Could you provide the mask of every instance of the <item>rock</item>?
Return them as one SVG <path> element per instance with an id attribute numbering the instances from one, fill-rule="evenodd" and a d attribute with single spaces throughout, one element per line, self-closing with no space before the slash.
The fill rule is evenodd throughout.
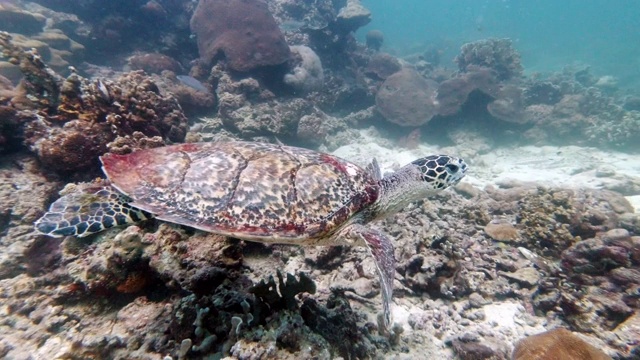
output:
<path id="1" fill-rule="evenodd" d="M 480 294 L 473 292 L 475 293 L 470 294 L 468 299 L 469 301 L 469 305 L 473 308 L 480 308 L 484 305 L 488 304 L 490 302 L 485 299 Z"/>
<path id="2" fill-rule="evenodd" d="M 626 346 L 622 345 L 629 359 L 637 359 L 640 355 L 640 344 L 637 339 L 640 339 L 640 314 L 636 311 L 634 315 L 631 316 L 613 330 L 615 337 L 622 344 L 635 344 L 635 346 Z"/>
<path id="3" fill-rule="evenodd" d="M 511 39 L 496 39 L 492 38 L 468 43 L 462 46 L 460 55 L 456 56 L 455 61 L 458 65 L 459 69 L 464 72 L 476 67 L 482 67 L 494 70 L 497 74 L 500 80 L 508 80 L 514 78 L 522 77 L 523 68 L 520 61 L 520 56 L 513 46 Z"/>
<path id="4" fill-rule="evenodd" d="M 207 64 L 211 64 L 222 52 L 230 69 L 244 72 L 253 70 L 259 67 L 266 66 L 280 65 L 287 61 L 290 55 L 289 48 L 280 29 L 268 9 L 266 3 L 258 0 L 200 0 L 191 20 L 191 30 L 197 37 L 198 48 L 201 59 Z"/>
<path id="5" fill-rule="evenodd" d="M 628 267 L 630 263 L 629 255 L 625 248 L 614 246 L 607 246 L 599 239 L 588 239 L 582 241 L 571 247 L 562 253 L 562 266 L 565 268 L 577 273 L 583 273 L 595 275 L 601 273 L 603 269 L 610 269 L 620 267 Z"/>
<path id="6" fill-rule="evenodd" d="M 168 56 L 157 53 L 142 53 L 131 56 L 128 60 L 128 64 L 132 70 L 142 70 L 148 73 L 160 74 L 162 71 L 167 70 L 177 73 L 182 73 L 182 67 L 179 62 Z"/>
<path id="7" fill-rule="evenodd" d="M 371 298 L 377 296 L 378 290 L 373 288 L 373 282 L 371 279 L 363 278 L 359 278 L 354 281 L 351 284 L 356 294 L 362 297 L 367 298 Z"/>
<path id="8" fill-rule="evenodd" d="M 452 346 L 455 352 L 461 360 L 479 360 L 488 359 L 486 360 L 495 359 L 506 359 L 506 356 L 488 346 L 485 345 L 479 342 L 471 341 L 465 341 L 457 339 L 452 340 Z"/>
<path id="9" fill-rule="evenodd" d="M 612 270 L 609 274 L 610 279 L 614 282 L 618 284 L 623 286 L 631 284 L 636 284 L 640 285 L 640 270 L 628 268 L 617 268 Z"/>
<path id="10" fill-rule="evenodd" d="M 414 70 L 406 68 L 395 73 L 387 78 L 380 88 L 376 96 L 376 103 L 378 111 L 389 121 L 402 126 L 420 126 L 426 124 L 436 115 L 437 111 L 434 101 L 437 94 L 437 84 L 424 78 Z"/>
<path id="11" fill-rule="evenodd" d="M 528 266 L 527 268 L 522 268 L 513 273 L 505 272 L 499 272 L 499 274 L 508 278 L 516 281 L 522 285 L 526 287 L 531 287 L 536 285 L 539 281 L 541 276 L 537 270 Z"/>
<path id="12" fill-rule="evenodd" d="M 517 343 L 512 355 L 512 360 L 611 360 L 611 358 L 602 351 L 586 342 L 564 328 L 560 328 L 524 338 Z"/>

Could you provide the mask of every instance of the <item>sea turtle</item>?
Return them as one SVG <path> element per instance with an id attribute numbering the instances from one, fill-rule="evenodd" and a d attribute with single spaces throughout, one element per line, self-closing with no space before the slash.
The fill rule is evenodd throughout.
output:
<path id="1" fill-rule="evenodd" d="M 38 232 L 54 237 L 67 236 L 83 237 L 114 226 L 129 224 L 152 217 L 206 231 L 251 241 L 305 245 L 366 245 L 371 250 L 379 273 L 383 298 L 384 326 L 390 325 L 390 308 L 395 268 L 392 242 L 384 233 L 365 225 L 371 221 L 383 218 L 400 210 L 409 203 L 423 198 L 458 183 L 465 175 L 468 166 L 461 158 L 443 155 L 432 155 L 418 159 L 383 178 L 375 160 L 365 169 L 335 156 L 302 148 L 264 143 L 233 141 L 210 143 L 187 143 L 137 151 L 126 155 L 106 154 L 100 158 L 107 181 L 77 187 L 75 191 L 63 196 L 52 204 L 48 212 L 34 224 Z"/>

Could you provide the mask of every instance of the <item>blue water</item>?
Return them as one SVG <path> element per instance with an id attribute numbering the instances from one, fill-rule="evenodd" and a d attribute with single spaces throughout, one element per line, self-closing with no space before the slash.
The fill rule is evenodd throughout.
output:
<path id="1" fill-rule="evenodd" d="M 452 60 L 463 43 L 490 37 L 511 38 L 521 55 L 526 72 L 546 72 L 559 70 L 566 65 L 590 65 L 593 73 L 597 75 L 611 75 L 619 78 L 619 86 L 640 87 L 640 1 L 623 0 L 552 0 L 488 1 L 475 0 L 361 0 L 372 13 L 373 21 L 357 33 L 361 40 L 369 29 L 380 29 L 386 38 L 383 50 L 399 56 L 420 53 L 432 47 L 442 52 L 442 65 L 454 67 Z"/>

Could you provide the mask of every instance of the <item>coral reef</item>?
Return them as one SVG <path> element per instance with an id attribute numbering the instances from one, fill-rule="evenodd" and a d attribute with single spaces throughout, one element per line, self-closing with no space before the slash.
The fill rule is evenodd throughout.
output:
<path id="1" fill-rule="evenodd" d="M 141 72 L 133 72 L 123 75 L 115 81 L 101 80 L 90 80 L 73 73 L 63 81 L 44 63 L 36 52 L 22 50 L 11 42 L 11 37 L 5 33 L 0 38 L 5 56 L 13 62 L 19 65 L 25 77 L 22 86 L 33 103 L 32 120 L 26 123 L 24 131 L 25 144 L 33 150 L 45 166 L 60 172 L 72 172 L 97 165 L 97 157 L 106 152 L 108 144 L 118 138 L 138 132 L 150 137 L 159 136 L 170 142 L 182 142 L 186 135 L 187 120 L 176 100 L 171 96 L 163 96 L 155 83 Z"/>
<path id="2" fill-rule="evenodd" d="M 174 97 L 161 95 L 156 84 L 141 72 L 133 72 L 123 75 L 114 82 L 105 80 L 90 81 L 72 73 L 61 85 L 59 104 L 54 112 L 27 124 L 25 131 L 25 141 L 45 165 L 57 171 L 70 172 L 91 167 L 96 165 L 98 156 L 106 152 L 107 144 L 120 137 L 139 132 L 149 137 L 160 136 L 167 142 L 181 142 L 185 139 L 187 120 Z"/>
<path id="3" fill-rule="evenodd" d="M 198 4 L 191 20 L 191 29 L 196 34 L 200 56 L 204 63 L 210 64 L 218 58 L 220 52 L 224 54 L 227 65 L 233 70 L 246 72 L 264 66 L 280 65 L 287 61 L 290 55 L 289 48 L 278 26 L 264 2 L 256 0 L 233 0 L 229 1 L 213 0 L 202 0 Z"/>
<path id="4" fill-rule="evenodd" d="M 491 160 L 492 142 L 587 145 L 636 152 L 640 129 L 640 101 L 610 74 L 597 74 L 585 66 L 568 67 L 554 74 L 524 74 L 514 43 L 507 39 L 485 39 L 462 46 L 455 70 L 445 68 L 446 45 L 428 44 L 401 58 L 394 44 L 383 44 L 383 33 L 370 30 L 363 45 L 352 33 L 371 20 L 371 14 L 358 0 L 248 0 L 218 1 L 137 0 L 129 2 L 38 0 L 34 2 L 5 1 L 0 4 L 0 31 L 0 44 L 6 61 L 0 61 L 0 291 L 4 321 L 0 322 L 0 358 L 112 358 L 116 359 L 261 358 L 295 359 L 306 358 L 459 358 L 528 359 L 540 344 L 556 357 L 564 351 L 586 351 L 596 358 L 635 359 L 640 355 L 640 218 L 624 197 L 639 194 L 639 179 L 585 163 L 574 170 L 595 178 L 595 190 L 503 181 L 481 188 L 484 164 Z M 392 152 L 430 149 L 462 154 L 482 179 L 459 186 L 375 224 L 395 238 L 394 329 L 387 335 L 378 331 L 379 285 L 368 249 L 345 247 L 315 248 L 254 244 L 152 220 L 82 239 L 51 239 L 35 234 L 32 225 L 66 181 L 87 181 L 98 174 L 97 157 L 108 151 L 120 154 L 181 141 L 241 139 L 301 144 L 329 151 L 367 139 L 371 147 L 354 156 L 368 158 L 378 146 L 393 146 Z"/>
<path id="5" fill-rule="evenodd" d="M 608 94 L 601 88 L 595 86 L 596 82 L 587 68 L 574 69 L 567 68 L 561 72 L 553 74 L 545 78 L 527 80 L 523 93 L 524 107 L 525 116 L 530 119 L 533 125 L 523 136 L 534 142 L 587 144 L 623 150 L 634 150 L 633 141 L 640 133 L 640 114 L 632 108 L 626 108 L 620 105 L 619 100 Z"/>
<path id="6" fill-rule="evenodd" d="M 470 67 L 484 67 L 489 68 L 496 72 L 500 81 L 522 78 L 523 69 L 520 60 L 520 56 L 513 47 L 511 39 L 492 39 L 481 40 L 463 45 L 460 53 L 455 59 L 460 71 L 464 72 L 468 71 Z"/>

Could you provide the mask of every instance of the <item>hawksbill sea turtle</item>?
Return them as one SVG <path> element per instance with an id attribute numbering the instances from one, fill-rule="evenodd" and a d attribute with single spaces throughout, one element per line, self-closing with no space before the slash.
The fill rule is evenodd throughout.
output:
<path id="1" fill-rule="evenodd" d="M 394 214 L 411 202 L 419 200 L 458 183 L 465 176 L 468 166 L 461 158 L 443 155 L 432 155 L 418 159 L 383 178 L 375 158 L 365 169 L 332 155 L 301 148 L 265 143 L 233 141 L 210 143 L 188 143 L 138 151 L 125 155 L 106 154 L 100 158 L 107 180 L 93 185 L 79 186 L 53 203 L 46 214 L 36 221 L 35 228 L 39 233 L 55 237 L 68 236 L 84 237 L 111 227 L 133 223 L 153 217 L 163 221 L 184 225 L 205 231 L 251 241 L 316 246 L 349 245 L 368 246 L 373 256 L 379 273 L 383 302 L 383 325 L 388 328 L 395 270 L 395 262 L 392 240 L 383 233 L 366 225 L 370 222 Z"/>

